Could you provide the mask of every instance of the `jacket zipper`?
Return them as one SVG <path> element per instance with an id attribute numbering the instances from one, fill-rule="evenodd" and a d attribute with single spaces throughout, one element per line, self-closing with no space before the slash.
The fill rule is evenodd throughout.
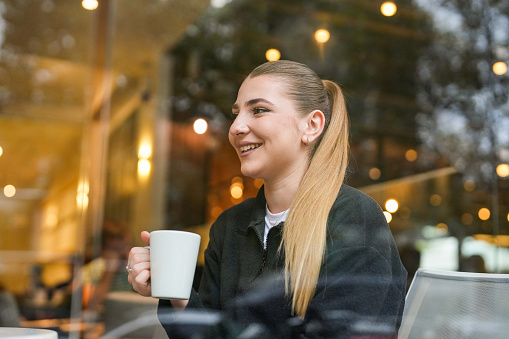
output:
<path id="1" fill-rule="evenodd" d="M 266 264 L 267 256 L 267 249 L 264 249 L 262 259 L 262 261 L 260 265 L 259 270 L 255 278 L 255 279 L 259 277 L 261 275 Z"/>

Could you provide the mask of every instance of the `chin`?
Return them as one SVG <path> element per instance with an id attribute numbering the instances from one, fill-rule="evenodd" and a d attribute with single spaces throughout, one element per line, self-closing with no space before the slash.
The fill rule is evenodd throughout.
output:
<path id="1" fill-rule="evenodd" d="M 241 172 L 243 176 L 254 178 L 260 178 L 260 176 L 258 174 L 259 172 L 253 168 L 249 166 L 241 166 Z"/>

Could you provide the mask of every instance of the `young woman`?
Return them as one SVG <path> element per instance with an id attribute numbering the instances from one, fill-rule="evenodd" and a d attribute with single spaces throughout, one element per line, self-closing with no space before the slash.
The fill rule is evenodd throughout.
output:
<path id="1" fill-rule="evenodd" d="M 268 337 L 347 337 L 363 333 L 361 324 L 370 323 L 369 328 L 383 335 L 396 335 L 404 304 L 406 273 L 382 211 L 375 201 L 359 191 L 343 184 L 348 158 L 348 118 L 341 90 L 334 82 L 320 79 L 308 66 L 290 61 L 278 61 L 261 64 L 244 80 L 232 109 L 234 120 L 229 131 L 229 140 L 239 156 L 243 175 L 265 180 L 257 196 L 224 211 L 211 227 L 209 244 L 205 254 L 205 266 L 198 294 L 194 291 L 187 301 L 160 301 L 159 312 L 168 307 L 175 309 L 216 310 L 240 331 L 253 325 Z M 150 295 L 150 268 L 147 249 L 134 247 L 130 253 L 129 264 L 132 269 L 128 279 L 141 295 Z M 143 231 L 142 238 L 149 244 L 149 234 Z"/>

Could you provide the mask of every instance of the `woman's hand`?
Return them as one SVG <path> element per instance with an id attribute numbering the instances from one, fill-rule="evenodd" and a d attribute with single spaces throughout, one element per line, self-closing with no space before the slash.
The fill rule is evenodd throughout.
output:
<path id="1" fill-rule="evenodd" d="M 150 271 L 150 251 L 148 248 L 140 247 L 133 247 L 129 253 L 128 265 L 127 267 L 129 271 L 128 278 L 129 283 L 132 285 L 133 289 L 143 296 L 151 296 Z M 145 244 L 150 245 L 150 233 L 145 231 L 141 232 L 141 239 Z"/>

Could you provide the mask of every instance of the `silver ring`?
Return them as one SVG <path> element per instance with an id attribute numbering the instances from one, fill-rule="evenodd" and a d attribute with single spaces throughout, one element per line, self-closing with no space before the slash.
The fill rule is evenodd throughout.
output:
<path id="1" fill-rule="evenodd" d="M 130 273 L 134 270 L 128 265 L 125 266 L 127 267 L 125 267 L 128 272 Z"/>

